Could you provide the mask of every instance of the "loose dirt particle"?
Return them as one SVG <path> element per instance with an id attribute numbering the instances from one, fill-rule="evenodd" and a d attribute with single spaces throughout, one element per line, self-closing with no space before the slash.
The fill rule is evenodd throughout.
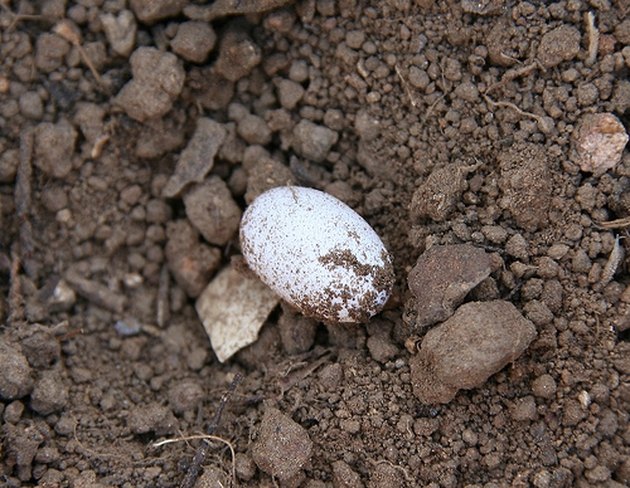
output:
<path id="1" fill-rule="evenodd" d="M 182 91 L 185 77 L 185 73 L 182 64 L 174 54 L 162 52 L 155 48 L 147 47 L 140 47 L 133 52 L 130 61 L 133 75 L 133 79 L 127 83 L 114 99 L 114 103 L 120 107 L 132 118 L 141 122 L 164 115 L 170 110 L 176 98 Z"/>

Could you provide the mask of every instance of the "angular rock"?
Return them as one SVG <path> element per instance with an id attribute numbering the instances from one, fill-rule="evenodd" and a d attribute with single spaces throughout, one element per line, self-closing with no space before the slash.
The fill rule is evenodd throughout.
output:
<path id="1" fill-rule="evenodd" d="M 68 121 L 64 119 L 55 124 L 46 122 L 38 125 L 35 130 L 35 155 L 34 164 L 41 170 L 48 175 L 58 178 L 63 178 L 69 174 L 72 169 L 72 158 L 78 133 Z"/>
<path id="2" fill-rule="evenodd" d="M 618 118 L 609 113 L 588 113 L 583 116 L 572 136 L 572 158 L 580 167 L 581 171 L 591 172 L 598 176 L 615 166 L 621 160 L 623 152 L 629 138 L 625 128 Z"/>
<path id="3" fill-rule="evenodd" d="M 0 398 L 7 400 L 11 400 L 21 398 L 29 394 L 33 387 L 32 371 L 25 356 L 17 350 L 3 341 L 0 344 Z"/>
<path id="4" fill-rule="evenodd" d="M 338 141 L 338 133 L 326 127 L 315 124 L 309 120 L 303 119 L 295 127 L 293 131 L 292 148 L 301 156 L 316 162 L 323 162 L 331 148 Z"/>
<path id="5" fill-rule="evenodd" d="M 215 175 L 203 183 L 196 185 L 183 196 L 187 216 L 193 225 L 204 237 L 210 244 L 225 245 L 235 234 L 239 226 L 241 215 L 241 210 L 232 197 L 229 189 L 223 180 Z"/>
<path id="6" fill-rule="evenodd" d="M 182 91 L 185 78 L 185 72 L 182 64 L 174 54 L 163 52 L 153 47 L 140 47 L 134 51 L 130 60 L 133 77 L 121 90 L 115 98 L 114 103 L 125 111 L 129 117 L 142 122 L 148 119 L 159 117 L 167 113 L 171 108 L 173 103 Z"/>
<path id="7" fill-rule="evenodd" d="M 270 289 L 256 278 L 243 275 L 230 266 L 219 273 L 208 285 L 196 302 L 196 309 L 205 329 L 215 353 L 220 362 L 224 362 L 241 349 L 253 343 L 257 340 L 260 329 L 271 312 L 278 303 L 279 299 Z"/>
<path id="8" fill-rule="evenodd" d="M 275 408 L 267 408 L 261 422 L 258 438 L 252 449 L 252 454 L 254 461 L 259 468 L 283 483 L 289 482 L 300 475 L 303 467 L 310 459 L 313 444 L 304 428 Z"/>
<path id="9" fill-rule="evenodd" d="M 176 197 L 188 185 L 192 183 L 201 183 L 213 166 L 215 157 L 226 137 L 227 131 L 224 126 L 208 118 L 200 118 L 197 122 L 196 130 L 178 160 L 174 173 L 163 190 L 163 196 L 170 198 Z"/>
<path id="10" fill-rule="evenodd" d="M 499 206 L 509 211 L 518 226 L 531 232 L 545 226 L 548 222 L 548 213 L 551 202 L 551 182 L 548 157 L 543 146 L 531 143 L 516 143 L 507 150 L 500 153 L 497 157 L 500 169 L 499 185 L 503 193 Z"/>
<path id="11" fill-rule="evenodd" d="M 492 269 L 490 255 L 481 249 L 468 244 L 459 244 L 455 245 L 434 246 L 424 252 L 418 259 L 415 266 L 408 275 L 408 285 L 414 297 L 414 307 L 416 311 L 416 329 L 418 330 L 444 320 L 451 316 L 470 291 L 490 275 Z"/>
<path id="12" fill-rule="evenodd" d="M 201 293 L 212 275 L 219 265 L 221 260 L 221 253 L 219 249 L 208 246 L 199 242 L 197 231 L 185 220 L 178 220 L 168 224 L 167 231 L 168 240 L 165 249 L 165 254 L 167 261 L 168 267 L 178 285 L 185 291 L 188 296 L 195 298 Z"/>
<path id="13" fill-rule="evenodd" d="M 421 402 L 429 404 L 440 403 L 447 403 L 454 398 L 459 389 L 471 389 L 482 385 L 489 377 L 520 356 L 537 335 L 534 325 L 528 320 L 509 302 L 498 300 L 487 302 L 473 302 L 462 305 L 450 319 L 428 332 L 422 342 L 420 351 L 410 359 L 411 378 L 414 394 Z"/>

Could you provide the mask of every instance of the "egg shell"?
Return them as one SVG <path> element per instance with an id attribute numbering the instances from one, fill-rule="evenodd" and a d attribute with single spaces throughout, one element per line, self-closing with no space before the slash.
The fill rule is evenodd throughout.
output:
<path id="1" fill-rule="evenodd" d="M 303 187 L 287 186 L 272 189 L 258 196 L 244 213 L 240 228 L 240 240 L 243 254 L 251 270 L 284 300 L 308 316 L 330 323 L 351 323 L 364 322 L 382 309 L 390 295 L 394 280 L 392 260 L 381 240 L 368 223 L 347 205 L 332 196 L 317 190 Z"/>

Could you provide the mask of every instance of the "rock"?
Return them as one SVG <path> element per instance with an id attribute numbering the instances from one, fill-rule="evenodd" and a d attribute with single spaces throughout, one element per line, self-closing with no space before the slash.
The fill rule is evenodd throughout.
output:
<path id="1" fill-rule="evenodd" d="M 369 337 L 366 344 L 371 357 L 376 361 L 383 364 L 395 357 L 399 352 L 398 348 L 391 340 L 388 333 L 381 331 Z"/>
<path id="2" fill-rule="evenodd" d="M 44 371 L 34 387 L 31 396 L 31 408 L 41 415 L 47 415 L 60 410 L 66 405 L 69 397 L 69 391 L 60 374 L 53 369 L 48 371 Z"/>
<path id="3" fill-rule="evenodd" d="M 551 203 L 551 181 L 548 158 L 543 146 L 530 143 L 516 143 L 504 152 L 500 153 L 497 157 L 500 169 L 499 186 L 503 192 L 503 196 L 499 202 L 499 206 L 509 211 L 518 226 L 532 233 L 548 223 L 548 213 Z"/>
<path id="4" fill-rule="evenodd" d="M 7 400 L 11 400 L 21 398 L 29 394 L 33 387 L 32 371 L 25 356 L 7 343 L 3 341 L 0 344 L 0 398 Z"/>
<path id="5" fill-rule="evenodd" d="M 126 58 L 130 54 L 134 47 L 137 30 L 137 24 L 133 13 L 129 10 L 122 10 L 116 15 L 109 13 L 101 14 L 100 19 L 107 39 L 115 53 Z"/>
<path id="6" fill-rule="evenodd" d="M 202 183 L 214 164 L 214 160 L 227 135 L 227 131 L 224 126 L 209 118 L 198 118 L 196 130 L 178 160 L 174 173 L 169 180 L 163 191 L 163 195 L 168 198 L 176 197 L 188 185 L 192 183 Z"/>
<path id="7" fill-rule="evenodd" d="M 178 285 L 185 291 L 188 296 L 195 298 L 203 291 L 211 276 L 218 267 L 221 260 L 221 253 L 218 249 L 199 243 L 197 231 L 185 220 L 178 220 L 168 224 L 167 231 L 168 240 L 165 249 L 165 254 L 167 261 L 168 267 Z"/>
<path id="8" fill-rule="evenodd" d="M 38 448 L 46 439 L 43 433 L 38 430 L 34 425 L 14 425 L 6 424 L 3 429 L 3 443 L 6 447 L 6 458 L 11 460 L 17 467 L 17 477 L 25 483 L 31 479 L 33 463 Z"/>
<path id="9" fill-rule="evenodd" d="M 143 404 L 137 405 L 130 410 L 127 420 L 127 424 L 132 433 L 137 434 L 144 434 L 152 432 L 159 436 L 170 434 L 176 431 L 177 427 L 177 421 L 170 409 L 157 403 L 151 403 L 147 405 Z"/>
<path id="10" fill-rule="evenodd" d="M 153 159 L 162 156 L 168 152 L 174 151 L 184 145 L 184 132 L 179 124 L 172 120 L 165 118 L 148 120 L 142 127 L 137 136 L 135 151 L 135 155 L 139 158 Z"/>
<path id="11" fill-rule="evenodd" d="M 629 138 L 625 128 L 618 118 L 609 113 L 588 113 L 582 117 L 572 136 L 572 158 L 580 167 L 582 171 L 591 172 L 598 176 L 615 166 L 621 160 L 623 152 Z"/>
<path id="12" fill-rule="evenodd" d="M 237 352 L 256 341 L 260 330 L 271 312 L 278 303 L 279 299 L 270 289 L 259 280 L 252 276 L 242 275 L 233 266 L 228 266 L 217 275 L 208 285 L 198 299 L 195 306 L 199 317 L 211 342 L 212 347 L 219 361 L 224 362 Z"/>
<path id="13" fill-rule="evenodd" d="M 234 82 L 248 75 L 262 60 L 262 54 L 260 49 L 249 37 L 246 33 L 238 30 L 228 30 L 222 37 L 219 51 L 219 55 L 215 63 L 214 67 L 219 74 L 224 78 L 230 81 Z"/>
<path id="14" fill-rule="evenodd" d="M 323 162 L 331 148 L 338 141 L 338 134 L 330 129 L 316 124 L 303 118 L 295 127 L 293 131 L 292 146 L 295 151 L 301 156 L 316 162 Z"/>
<path id="15" fill-rule="evenodd" d="M 135 15 L 141 22 L 149 24 L 162 19 L 175 16 L 179 14 L 188 2 L 184 0 L 131 0 L 131 7 Z"/>
<path id="16" fill-rule="evenodd" d="M 541 39 L 537 54 L 539 60 L 545 68 L 549 69 L 558 65 L 564 61 L 569 61 L 576 57 L 579 52 L 581 36 L 579 30 L 572 26 L 566 25 L 562 25 L 545 34 Z"/>
<path id="17" fill-rule="evenodd" d="M 69 174 L 73 167 L 72 160 L 76 141 L 78 133 L 67 120 L 63 119 L 55 124 L 46 122 L 38 125 L 35 129 L 35 153 L 34 164 L 41 170 L 48 175 L 58 178 L 63 178 Z"/>
<path id="18" fill-rule="evenodd" d="M 35 120 L 40 120 L 44 114 L 44 108 L 42 100 L 39 94 L 33 90 L 22 94 L 19 98 L 19 104 L 20 112 L 27 118 Z"/>
<path id="19" fill-rule="evenodd" d="M 171 47 L 174 52 L 186 60 L 196 63 L 203 63 L 207 58 L 209 54 L 215 46 L 217 37 L 211 26 L 206 22 L 189 21 L 179 25 L 176 36 L 171 42 Z"/>
<path id="20" fill-rule="evenodd" d="M 241 215 L 241 210 L 234 200 L 225 182 L 217 176 L 213 176 L 203 183 L 194 186 L 183 196 L 187 216 L 193 225 L 204 237 L 210 244 L 225 245 L 235 234 L 239 226 Z"/>
<path id="21" fill-rule="evenodd" d="M 451 165 L 445 167 L 434 169 L 429 176 L 415 191 L 413 195 L 410 207 L 410 213 L 412 218 L 418 220 L 430 219 L 437 222 L 441 222 L 447 219 L 455 208 L 457 203 L 461 201 L 461 197 L 466 187 L 465 177 L 466 173 L 462 168 Z"/>
<path id="22" fill-rule="evenodd" d="M 447 403 L 454 398 L 459 389 L 471 389 L 482 385 L 489 377 L 520 356 L 535 337 L 536 330 L 533 324 L 522 316 L 518 310 L 509 302 L 498 300 L 487 302 L 473 302 L 462 305 L 450 319 L 429 331 L 423 339 L 420 351 L 410 359 L 411 380 L 415 396 L 423 403 Z"/>
<path id="23" fill-rule="evenodd" d="M 168 112 L 171 108 L 173 103 L 183 89 L 185 74 L 182 64 L 174 54 L 163 52 L 153 47 L 140 47 L 134 51 L 130 60 L 133 77 L 122 89 L 114 99 L 114 104 L 122 108 L 129 117 L 142 122 L 148 119 L 160 117 Z"/>
<path id="24" fill-rule="evenodd" d="M 260 469 L 283 483 L 289 482 L 300 475 L 303 467 L 310 459 L 313 444 L 304 428 L 276 409 L 268 408 L 265 412 L 259 430 L 259 436 L 252 449 L 252 455 L 255 463 Z"/>
<path id="25" fill-rule="evenodd" d="M 408 284 L 415 300 L 413 305 L 416 311 L 416 331 L 444 320 L 451 316 L 470 291 L 489 276 L 492 270 L 490 256 L 484 251 L 469 244 L 458 244 L 456 245 L 434 246 L 425 251 L 418 259 L 408 278 Z"/>

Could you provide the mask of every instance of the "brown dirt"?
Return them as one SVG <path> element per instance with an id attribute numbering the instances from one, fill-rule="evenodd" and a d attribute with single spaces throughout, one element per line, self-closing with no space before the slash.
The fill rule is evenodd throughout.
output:
<path id="1" fill-rule="evenodd" d="M 213 441 L 197 486 L 410 487 L 621 487 L 630 484 L 630 284 L 626 222 L 604 224 L 630 215 L 630 154 L 626 148 L 619 163 L 602 174 L 583 172 L 571 156 L 574 131 L 586 113 L 612 113 L 629 127 L 630 10 L 624 0 L 564 0 L 556 2 L 393 0 L 374 2 L 319 0 L 217 3 L 210 11 L 173 0 L 0 1 L 0 324 L 0 485 L 10 487 L 172 487 L 181 483 L 199 440 L 153 444 L 206 432 L 236 372 L 245 377 L 226 405 L 214 434 L 229 442 L 235 451 L 235 478 L 227 444 Z M 288 181 L 323 189 L 348 203 L 371 223 L 393 255 L 398 280 L 387 310 L 360 327 L 318 325 L 281 306 L 269 319 L 257 342 L 223 364 L 216 361 L 192 300 L 218 270 L 239 254 L 236 227 L 241 210 L 261 191 Z M 464 243 L 487 250 L 496 266 L 464 301 L 506 300 L 536 326 L 537 335 L 524 354 L 476 388 L 459 391 L 448 404 L 427 406 L 414 396 L 409 361 L 429 327 L 418 327 L 406 277 L 427 247 Z M 262 4 L 282 8 L 260 14 Z M 588 26 L 591 11 L 597 34 Z"/>

